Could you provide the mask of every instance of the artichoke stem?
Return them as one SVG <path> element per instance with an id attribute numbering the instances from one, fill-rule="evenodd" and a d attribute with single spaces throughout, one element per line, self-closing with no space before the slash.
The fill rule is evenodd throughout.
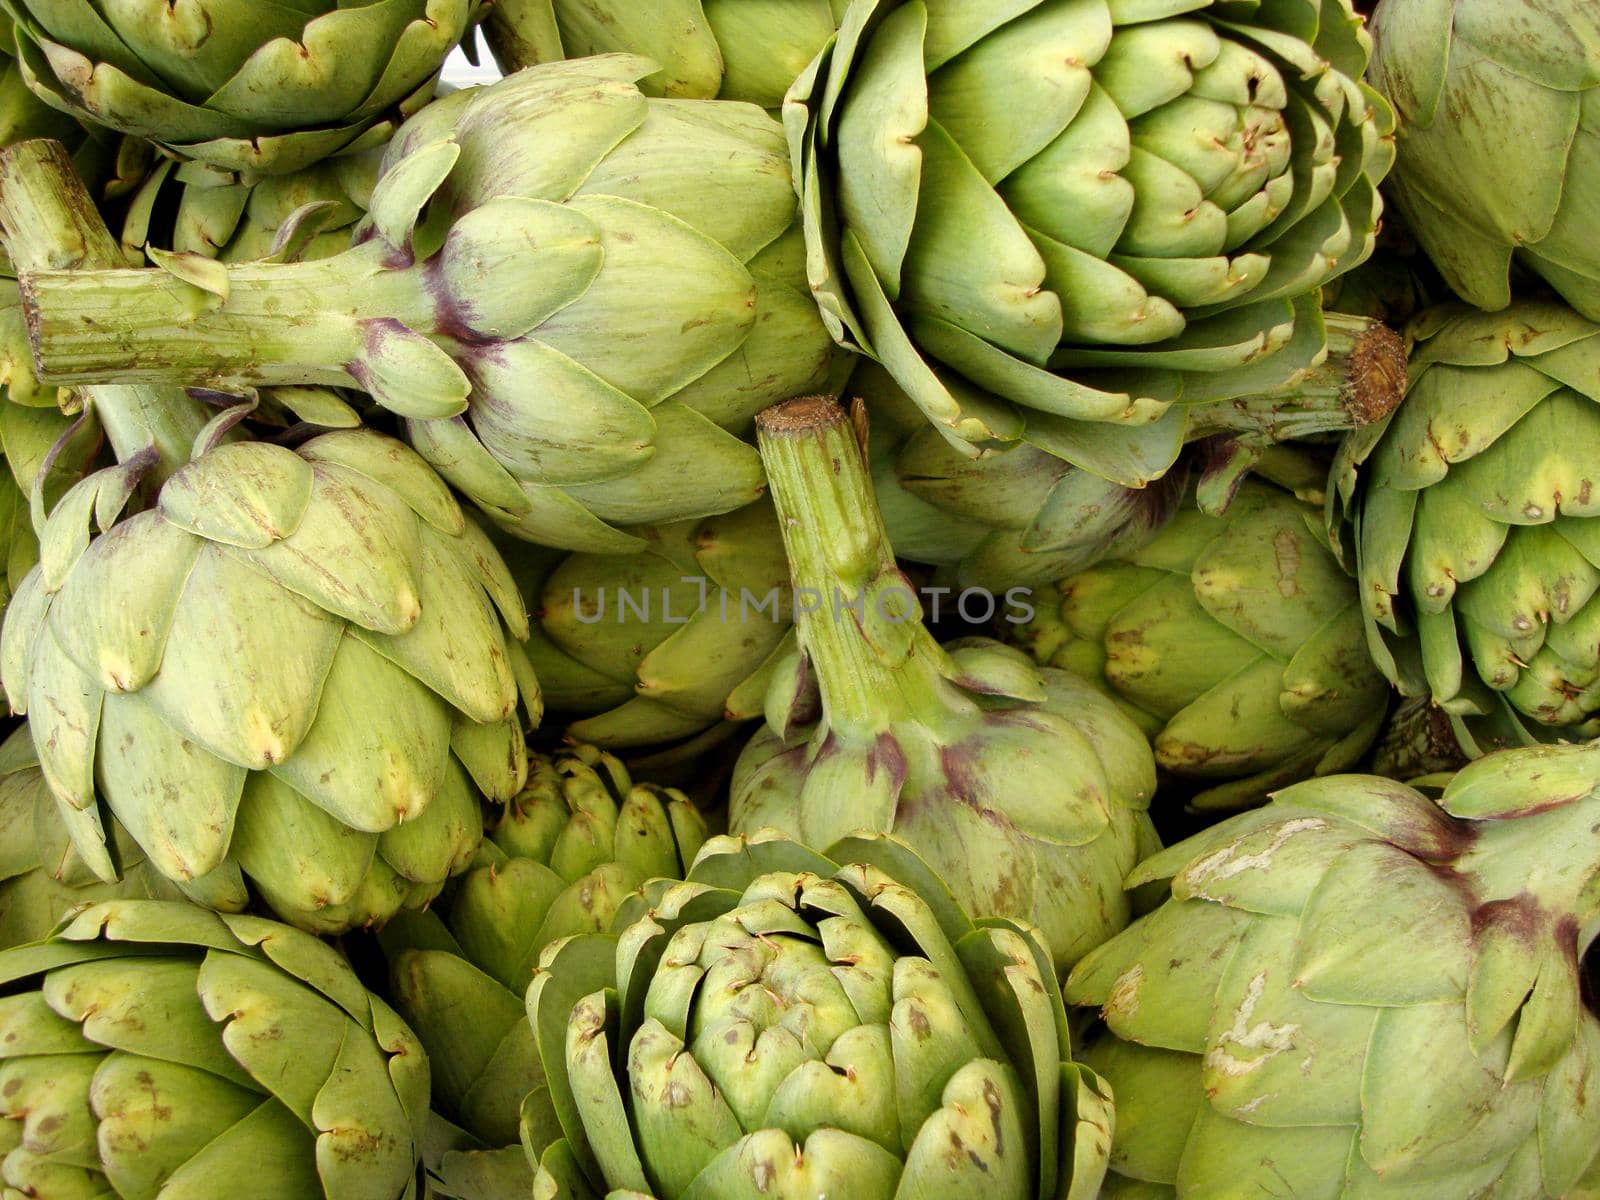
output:
<path id="1" fill-rule="evenodd" d="M 349 367 L 360 358 L 373 321 L 395 321 L 414 329 L 428 330 L 435 317 L 418 272 L 385 269 L 383 246 L 375 240 L 328 259 L 294 263 L 260 262 L 211 267 L 223 296 L 165 270 L 31 271 L 22 277 L 23 295 L 41 378 L 59 386 L 102 381 L 110 375 L 129 382 L 229 389 L 282 385 L 360 386 Z"/>
<path id="2" fill-rule="evenodd" d="M 74 169 L 72 157 L 58 141 L 32 140 L 0 150 L 0 224 L 13 265 L 19 271 L 114 268 L 123 262 L 122 252 Z M 189 460 L 195 440 L 212 415 L 201 402 L 178 389 L 109 385 L 82 389 L 85 403 L 92 407 L 121 463 L 155 449 L 156 460 L 145 479 L 156 486 Z"/>
<path id="3" fill-rule="evenodd" d="M 831 728 L 871 734 L 911 717 L 941 725 L 939 710 L 952 714 L 940 665 L 945 657 L 922 623 L 922 610 L 914 589 L 898 567 L 871 484 L 864 453 L 863 409 L 858 403 L 856 424 L 831 397 L 804 397 L 770 408 L 757 418 L 758 440 L 790 563 L 798 634 L 821 692 Z"/>
<path id="4" fill-rule="evenodd" d="M 1372 318 L 1331 312 L 1324 315 L 1328 349 L 1324 358 L 1279 388 L 1223 402 L 1195 406 L 1189 435 L 1193 439 L 1227 433 L 1246 441 L 1272 443 L 1347 432 L 1384 418 L 1395 410 L 1407 392 L 1407 356 L 1404 341 L 1394 330 Z"/>

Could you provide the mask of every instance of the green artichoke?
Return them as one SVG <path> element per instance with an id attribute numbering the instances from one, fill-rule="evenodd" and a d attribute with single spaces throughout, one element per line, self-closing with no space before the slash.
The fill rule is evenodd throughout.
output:
<path id="1" fill-rule="evenodd" d="M 771 110 L 780 106 L 789 87 L 833 35 L 850 0 L 654 0 L 644 5 L 635 0 L 496 0 L 485 21 L 483 32 L 499 64 L 509 72 L 537 63 L 620 51 L 640 54 L 660 64 L 660 71 L 639 81 L 649 94 L 677 98 L 719 98 L 751 102 Z"/>
<path id="2" fill-rule="evenodd" d="M 625 898 L 652 878 L 681 879 L 708 835 L 704 819 L 682 793 L 633 782 L 619 760 L 588 747 L 579 746 L 532 762 L 529 783 L 485 840 L 471 868 L 429 912 L 404 914 L 383 930 L 394 1003 L 426 1048 L 434 1068 L 435 1103 L 483 1148 L 451 1152 L 428 1164 L 439 1194 L 482 1200 L 527 1200 L 532 1175 L 518 1138 L 540 1148 L 562 1136 L 524 1009 L 524 998 L 542 951 L 561 937 L 609 932 Z"/>
<path id="3" fill-rule="evenodd" d="M 208 1200 L 221 1196 L 393 1200 L 413 1197 L 429 1093 L 429 1061 L 413 1035 L 382 1000 L 368 992 L 336 951 L 302 932 L 260 918 L 217 915 L 183 903 L 117 900 L 83 912 L 52 939 L 0 953 L 0 978 L 8 993 L 0 1002 L 0 1176 L 7 1197 Z"/>
<path id="4" fill-rule="evenodd" d="M 1360 761 L 1383 724 L 1390 689 L 1367 655 L 1357 588 L 1327 546 L 1318 509 L 1266 483 L 1247 482 L 1220 519 L 1187 507 L 1140 549 L 1061 580 L 1033 596 L 1033 619 L 1003 627 L 1007 638 L 1027 648 L 1037 660 L 1097 682 L 1152 739 L 1157 765 L 1200 790 L 1191 802 L 1198 808 L 1233 808 L 1261 801 L 1269 791 L 1307 777 L 1351 769 Z"/>
<path id="5" fill-rule="evenodd" d="M 1370 47 L 1348 0 L 1180 0 L 927 4 L 914 0 L 860 0 L 850 10 L 835 41 L 794 85 L 784 115 L 805 215 L 810 282 L 835 337 L 881 361 L 941 433 L 968 451 L 1023 441 L 1116 482 L 1138 487 L 1171 467 L 1197 405 L 1270 389 L 1314 361 L 1325 343 L 1316 290 L 1370 253 L 1381 205 L 1376 187 L 1392 160 L 1391 116 L 1380 95 L 1359 82 Z"/>
<path id="6" fill-rule="evenodd" d="M 466 33 L 475 15 L 476 0 L 304 0 L 275 4 L 233 0 L 0 0 L 16 24 L 17 60 L 23 79 L 39 99 L 65 114 L 154 142 L 173 155 L 230 171 L 275 174 L 296 171 L 321 159 L 382 143 L 400 118 L 427 104 L 446 57 Z"/>
<path id="7" fill-rule="evenodd" d="M 1580 996 L 1579 963 L 1600 927 L 1600 747 L 1537 747 L 1484 758 L 1455 776 L 1438 804 L 1410 788 L 1376 777 L 1344 776 L 1304 782 L 1140 865 L 1129 886 L 1171 881 L 1171 899 L 1080 963 L 1065 986 L 1070 1003 L 1099 1006 L 1107 1029 L 1083 1057 L 1110 1081 L 1116 1098 L 1117 1132 L 1108 1197 L 1227 1200 L 1250 1195 L 1385 1200 L 1482 1197 L 1528 1200 L 1591 1197 L 1600 1184 L 1600 1023 Z"/>
<path id="8" fill-rule="evenodd" d="M 764 489 L 759 457 L 742 438 L 757 410 L 827 381 L 836 353 L 804 285 L 802 240 L 779 125 L 755 107 L 727 102 L 649 100 L 633 82 L 652 69 L 645 59 L 617 55 L 532 67 L 494 85 L 447 95 L 407 125 L 390 146 L 358 247 L 319 262 L 223 266 L 186 256 L 161 256 L 170 273 L 35 272 L 33 283 L 79 281 L 78 297 L 41 293 L 37 308 L 51 380 L 181 383 L 226 389 L 267 384 L 358 386 L 407 420 L 408 438 L 441 473 L 517 537 L 565 549 L 618 554 L 645 548 L 630 527 L 701 518 L 753 503 Z M 104 323 L 92 349 L 81 335 L 88 309 Z"/>
<path id="9" fill-rule="evenodd" d="M 534 1195 L 551 1200 L 651 1197 L 666 1200 L 740 1200 L 761 1196 L 1007 1200 L 1097 1196 L 1112 1136 L 1110 1096 L 1094 1073 L 1074 1064 L 1050 954 L 1036 930 L 1018 921 L 970 919 L 928 867 L 891 838 L 851 838 L 823 856 L 781 838 L 708 842 L 685 883 L 652 889 L 653 904 L 622 916 L 616 935 L 568 939 L 547 951 L 528 996 L 528 1009 L 566 1137 L 543 1151 Z"/>
<path id="10" fill-rule="evenodd" d="M 1393 103 L 1399 117 L 1398 156 L 1388 187 L 1391 198 L 1454 292 L 1481 309 L 1500 310 L 1512 303 L 1512 263 L 1539 275 L 1585 317 L 1600 321 L 1600 258 L 1588 201 L 1600 140 L 1600 64 L 1591 48 L 1600 37 L 1600 12 L 1583 0 L 1383 0 L 1372 20 L 1374 50 L 1369 78 Z"/>
<path id="11" fill-rule="evenodd" d="M 1411 393 L 1393 417 L 1347 438 L 1335 463 L 1329 497 L 1329 525 L 1357 576 L 1372 655 L 1384 672 L 1408 695 L 1429 695 L 1455 718 L 1464 749 L 1475 754 L 1495 745 L 1591 736 L 1600 731 L 1600 525 L 1600 328 L 1561 304 L 1524 302 L 1494 315 L 1456 308 L 1433 309 L 1412 327 Z"/>
<path id="12" fill-rule="evenodd" d="M 402 444 L 365 430 L 326 434 L 293 451 L 264 443 L 227 443 L 201 454 L 164 484 L 156 506 L 113 523 L 132 483 L 121 466 L 93 475 L 66 494 L 43 529 L 44 559 L 17 591 L 0 637 L 0 679 L 16 710 L 28 713 L 43 768 L 85 861 L 104 879 L 115 871 L 102 843 L 103 808 L 120 820 L 161 871 L 207 902 L 232 909 L 243 902 L 241 872 L 285 920 L 320 932 L 381 922 L 401 908 L 424 904 L 469 861 L 482 834 L 479 793 L 503 802 L 519 791 L 527 770 L 518 694 L 536 704 L 536 685 L 515 640 L 527 634 L 525 613 L 503 562 L 427 465 Z M 89 523 L 95 514 L 104 533 L 91 541 Z"/>
<path id="13" fill-rule="evenodd" d="M 1055 967 L 1061 971 L 1126 924 L 1130 914 L 1120 881 L 1155 840 L 1146 809 L 1155 785 L 1153 759 L 1140 731 L 1110 700 L 1067 672 L 1037 669 L 1016 649 L 983 639 L 940 647 L 921 623 L 921 605 L 892 557 L 856 437 L 843 411 L 830 400 L 807 398 L 762 414 L 759 434 L 788 551 L 795 590 L 799 650 L 775 668 L 766 703 L 768 724 L 751 740 L 734 769 L 729 828 L 745 835 L 772 827 L 816 848 L 858 832 L 893 833 L 929 862 L 967 912 L 1025 919 L 1041 927 Z"/>
<path id="14" fill-rule="evenodd" d="M 765 501 L 726 515 L 636 532 L 647 539 L 648 548 L 633 556 L 574 554 L 548 566 L 530 596 L 534 626 L 527 648 L 550 712 L 582 716 L 568 727 L 569 736 L 607 748 L 630 748 L 678 742 L 704 733 L 729 718 L 748 719 L 760 715 L 766 673 L 791 637 L 792 619 L 789 573 L 774 509 Z"/>
<path id="15" fill-rule="evenodd" d="M 107 831 L 121 878 L 110 884 L 100 881 L 75 851 L 52 794 L 41 773 L 26 725 L 13 732 L 0 747 L 0 950 L 43 939 L 71 912 L 108 900 L 125 898 L 182 899 L 180 890 L 151 867 L 142 852 L 117 823 Z"/>

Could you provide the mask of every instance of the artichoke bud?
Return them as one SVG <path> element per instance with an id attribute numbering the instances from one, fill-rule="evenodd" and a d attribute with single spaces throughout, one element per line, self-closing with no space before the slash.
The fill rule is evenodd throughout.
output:
<path id="1" fill-rule="evenodd" d="M 398 1200 L 413 1193 L 421 1153 L 420 1120 L 429 1104 L 429 1060 L 415 1036 L 378 997 L 368 992 L 337 952 L 302 932 L 259 918 L 213 914 L 187 903 L 118 899 L 82 912 L 46 941 L 0 953 L 0 973 L 9 994 L 0 1005 L 0 1167 L 8 1186 L 48 1194 L 130 1195 L 210 1190 L 241 1154 L 260 1154 L 251 1164 L 256 1188 L 328 1200 L 357 1194 Z"/>
<path id="2" fill-rule="evenodd" d="M 546 1058 L 555 1107 L 570 1114 L 565 1139 L 539 1152 L 536 1194 L 742 1195 L 782 1180 L 781 1186 L 886 1198 L 937 1180 L 956 1195 L 1025 1196 L 1096 1190 L 1104 1173 L 1110 1110 L 1062 1094 L 1064 1081 L 1094 1078 L 1070 1064 L 1049 952 L 1031 926 L 1007 923 L 975 925 L 929 867 L 893 838 L 859 836 L 822 855 L 771 833 L 748 839 L 719 838 L 705 845 L 688 879 L 616 932 L 561 942 L 546 955 L 527 998 L 530 1021 Z M 947 1148 L 955 1138 L 964 1148 L 954 1178 Z M 796 1010 L 808 1014 L 803 1030 L 791 1023 Z"/>
<path id="3" fill-rule="evenodd" d="M 43 559 L 1 636 L 8 692 L 25 699 L 45 776 L 61 801 L 79 812 L 103 802 L 165 873 L 184 886 L 240 865 L 284 917 L 323 932 L 384 921 L 402 905 L 424 903 L 469 862 L 480 832 L 479 795 L 452 748 L 461 745 L 493 800 L 508 800 L 525 780 L 521 688 L 532 678 L 511 668 L 527 619 L 507 568 L 467 526 L 444 485 L 412 450 L 376 434 L 351 430 L 315 438 L 294 451 L 264 443 L 223 443 L 173 474 L 150 509 L 116 519 L 131 496 L 126 467 L 89 478 L 60 502 L 44 526 Z M 91 827 L 74 825 L 74 840 L 87 859 L 101 860 Z M 106 533 L 91 539 L 87 518 L 94 509 Z M 139 587 L 128 589 L 126 563 L 136 557 Z M 77 697 L 70 712 L 57 702 L 66 687 Z M 242 697 L 231 684 L 241 677 L 254 681 Z"/>
<path id="4" fill-rule="evenodd" d="M 1264 808 L 1238 815 L 1143 862 L 1127 886 L 1170 888 L 1170 899 L 1080 962 L 1064 987 L 1070 1003 L 1099 1007 L 1104 1027 L 1090 1037 L 1084 1056 L 1111 1084 L 1121 1117 L 1111 1171 L 1142 1186 L 1324 1188 L 1334 1162 L 1348 1192 L 1400 1197 L 1420 1188 L 1465 1195 L 1513 1178 L 1529 1194 L 1580 1195 L 1596 1169 L 1600 1111 L 1582 1084 L 1600 1064 L 1600 1023 L 1579 996 L 1579 963 L 1600 926 L 1600 858 L 1590 832 L 1600 810 L 1600 760 L 1589 746 L 1523 748 L 1483 758 L 1453 775 L 1438 802 L 1402 784 L 1367 776 L 1329 776 L 1286 787 Z"/>
<path id="5" fill-rule="evenodd" d="M 790 89 L 784 115 L 802 194 L 814 198 L 806 218 L 810 282 L 837 338 L 884 365 L 938 433 L 979 453 L 1027 442 L 1125 488 L 1138 488 L 1171 468 L 1193 425 L 1231 419 L 1231 401 L 1282 386 L 1318 363 L 1329 346 L 1317 291 L 1371 254 L 1382 206 L 1377 187 L 1393 161 L 1393 112 L 1360 78 L 1370 49 L 1347 0 L 1257 6 L 1242 17 L 1231 4 L 1202 2 L 1134 11 L 1115 4 L 1006 6 L 971 20 L 900 0 L 861 3 Z"/>
<path id="6" fill-rule="evenodd" d="M 798 208 L 778 123 L 741 105 L 650 99 L 634 83 L 651 65 L 627 54 L 538 66 L 430 107 L 389 146 L 352 249 L 318 261 L 218 265 L 169 255 L 138 282 L 140 317 L 119 300 L 117 347 L 66 344 L 51 333 L 49 360 L 62 379 L 236 387 L 360 387 L 405 420 L 411 443 L 513 536 L 569 550 L 616 554 L 647 549 L 649 526 L 707 518 L 755 503 L 763 489 L 759 459 L 743 438 L 755 413 L 785 397 L 827 384 L 838 353 L 804 285 Z M 310 231 L 286 230 L 277 257 L 304 250 Z M 59 334 L 68 306 L 54 297 L 43 304 Z"/>
<path id="7" fill-rule="evenodd" d="M 861 831 L 899 836 L 926 858 L 969 911 L 1039 922 L 1058 970 L 1128 920 L 1119 879 L 1150 834 L 1145 808 L 1154 786 L 1153 764 L 1138 735 L 1110 702 L 1087 691 L 1052 685 L 1053 670 L 1040 670 L 1015 651 L 985 640 L 940 648 L 921 624 L 918 599 L 896 565 L 873 496 L 860 444 L 843 410 L 830 401 L 804 398 L 762 415 L 759 434 L 795 582 L 799 653 L 775 674 L 768 695 L 768 723 L 742 754 L 731 786 L 730 825 L 737 834 L 772 828 L 817 847 Z M 1099 759 L 1101 745 L 1132 759 L 1112 776 Z"/>

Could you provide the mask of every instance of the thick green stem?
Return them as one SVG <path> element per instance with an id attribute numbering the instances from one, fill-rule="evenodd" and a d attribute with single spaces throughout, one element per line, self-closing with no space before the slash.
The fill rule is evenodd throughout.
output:
<path id="1" fill-rule="evenodd" d="M 121 251 L 73 168 L 73 159 L 59 142 L 31 140 L 0 151 L 0 223 L 12 261 L 19 270 L 28 271 L 115 267 L 122 261 Z M 82 389 L 85 402 L 94 410 L 117 455 L 123 463 L 154 448 L 158 460 L 147 477 L 157 484 L 189 460 L 194 440 L 211 416 L 204 405 L 179 389 L 105 385 Z"/>
<path id="2" fill-rule="evenodd" d="M 899 570 L 878 508 L 856 428 L 839 404 L 825 397 L 804 397 L 770 409 L 758 416 L 758 439 L 790 562 L 799 638 L 819 682 L 830 728 L 869 734 L 904 719 L 936 720 L 944 704 L 943 653 L 921 622 L 921 608 L 913 589 Z"/>
<path id="3" fill-rule="evenodd" d="M 1392 329 L 1370 318 L 1328 312 L 1325 316 L 1328 350 L 1326 358 L 1280 389 L 1223 402 L 1195 406 L 1191 422 L 1191 440 L 1225 433 L 1248 440 L 1277 442 L 1345 432 L 1376 421 L 1394 411 L 1406 394 L 1407 358 L 1403 340 Z"/>
<path id="4" fill-rule="evenodd" d="M 164 270 L 71 271 L 39 270 L 23 275 L 23 294 L 43 381 L 60 385 L 99 381 L 112 372 L 125 381 L 211 387 L 294 385 L 354 386 L 357 382 L 348 367 L 360 357 L 372 319 L 389 318 L 425 332 L 438 322 L 422 270 L 390 270 L 381 244 L 372 242 L 327 259 L 300 263 L 247 263 L 213 267 L 226 300 Z"/>

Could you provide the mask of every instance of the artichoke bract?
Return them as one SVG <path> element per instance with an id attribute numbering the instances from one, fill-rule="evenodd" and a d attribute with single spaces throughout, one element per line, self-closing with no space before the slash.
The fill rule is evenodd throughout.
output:
<path id="1" fill-rule="evenodd" d="M 1347 437 L 1333 466 L 1328 513 L 1331 530 L 1356 574 L 1373 658 L 1406 695 L 1428 695 L 1453 716 L 1463 748 L 1474 754 L 1498 745 L 1594 736 L 1600 725 L 1600 493 L 1595 474 L 1600 452 L 1600 328 L 1559 303 L 1524 302 L 1490 315 L 1458 307 L 1432 310 L 1414 322 L 1410 394 L 1393 417 Z"/>
<path id="2" fill-rule="evenodd" d="M 508 72 L 541 62 L 613 52 L 638 53 L 661 65 L 659 71 L 641 80 L 641 87 L 653 94 L 676 98 L 718 98 L 745 101 L 776 110 L 791 85 L 836 30 L 850 0 L 651 0 L 497 0 L 485 19 L 484 34 L 499 64 Z"/>
<path id="3" fill-rule="evenodd" d="M 1225 515 L 1213 518 L 1189 506 L 1138 550 L 1073 575 L 1033 595 L 1033 619 L 1004 627 L 1006 637 L 1025 647 L 1040 662 L 1070 670 L 1100 685 L 1152 739 L 1157 764 L 1197 790 L 1190 803 L 1201 809 L 1256 804 L 1277 788 L 1309 776 L 1350 770 L 1359 762 L 1383 725 L 1390 688 L 1367 654 L 1357 588 L 1326 544 L 1320 510 L 1269 484 L 1251 481 L 1242 486 Z"/>
<path id="4" fill-rule="evenodd" d="M 734 1200 L 761 1195 L 847 1197 L 872 1200 L 934 1195 L 959 1200 L 1097 1196 L 1112 1135 L 1110 1096 L 1097 1076 L 1071 1061 L 1069 1034 L 1048 948 L 1025 922 L 969 918 L 928 866 L 891 838 L 852 838 L 822 855 L 775 836 L 715 839 L 705 846 L 685 883 L 651 888 L 651 904 L 623 915 L 615 935 L 568 939 L 549 948 L 528 995 L 528 1011 L 567 1138 L 542 1151 L 535 1195 L 563 1200 L 631 1196 L 673 1200 Z"/>
<path id="5" fill-rule="evenodd" d="M 0 1179 L 8 1196 L 194 1199 L 287 1196 L 333 1200 L 408 1200 L 414 1195 L 429 1094 L 429 1061 L 412 1033 L 381 999 L 367 991 L 338 952 L 307 934 L 261 918 L 213 914 L 185 903 L 114 901 L 83 912 L 50 940 L 0 953 L 0 1158 Z"/>
<path id="6" fill-rule="evenodd" d="M 183 900 L 180 889 L 155 870 L 123 828 L 113 823 L 107 834 L 120 878 L 110 883 L 99 880 L 75 851 L 52 794 L 38 767 L 29 732 L 24 724 L 0 745 L 0 950 L 39 940 L 50 934 L 69 913 L 108 900 L 125 898 Z"/>
<path id="7" fill-rule="evenodd" d="M 649 542 L 645 550 L 630 556 L 574 554 L 548 565 L 529 596 L 534 612 L 528 649 L 550 713 L 580 717 L 567 726 L 571 737 L 611 749 L 680 743 L 717 727 L 727 719 L 751 719 L 761 712 L 766 671 L 781 655 L 793 629 L 789 573 L 775 510 L 765 501 L 722 516 L 637 532 Z"/>
<path id="8" fill-rule="evenodd" d="M 1579 963 L 1600 926 L 1600 747 L 1536 747 L 1486 757 L 1455 775 L 1438 803 L 1403 785 L 1375 777 L 1342 776 L 1304 782 L 1140 865 L 1129 886 L 1170 881 L 1171 899 L 1080 963 L 1064 988 L 1070 1003 L 1099 1006 L 1107 1029 L 1082 1056 L 1112 1084 L 1118 1116 L 1109 1195 L 1197 1200 L 1259 1194 L 1333 1198 L 1504 1196 L 1535 1200 L 1593 1195 L 1600 1182 L 1600 1023 L 1580 996 Z"/>
<path id="9" fill-rule="evenodd" d="M 912 0 L 861 0 L 848 11 L 837 38 L 796 83 L 783 111 L 805 216 L 810 281 L 834 336 L 883 362 L 940 433 L 973 451 L 1022 440 L 1129 487 L 1159 476 L 1175 460 L 1193 406 L 1262 390 L 1314 361 L 1325 342 L 1316 290 L 1370 253 L 1381 205 L 1376 187 L 1392 160 L 1391 115 L 1378 94 L 1360 82 L 1369 40 L 1347 0 L 1295 0 L 1271 4 L 1217 2 L 926 4 Z"/>
<path id="10" fill-rule="evenodd" d="M 1512 303 L 1514 264 L 1540 276 L 1586 317 L 1600 321 L 1600 260 L 1587 196 L 1593 188 L 1589 174 L 1600 147 L 1600 67 L 1589 48 L 1600 35 L 1600 12 L 1580 0 L 1383 0 L 1372 18 L 1374 49 L 1369 79 L 1392 101 L 1398 115 L 1398 157 L 1387 191 L 1454 292 L 1481 309 L 1500 310 Z"/>
<path id="11" fill-rule="evenodd" d="M 753 105 L 650 99 L 634 83 L 653 69 L 646 59 L 613 55 L 532 67 L 491 86 L 448 95 L 407 124 L 389 147 L 358 247 L 319 262 L 224 266 L 192 256 L 160 256 L 167 272 L 66 273 L 89 287 L 74 300 L 38 292 L 48 378 L 231 387 L 277 384 L 360 387 L 406 420 L 408 438 L 440 472 L 512 534 L 557 548 L 619 554 L 644 548 L 628 527 L 702 518 L 753 503 L 764 489 L 759 456 L 742 438 L 758 410 L 826 381 L 836 352 L 805 287 L 802 241 L 780 126 Z M 103 319 L 98 349 L 65 333 L 86 315 L 80 301 Z"/>
<path id="12" fill-rule="evenodd" d="M 970 913 L 1023 918 L 1041 927 L 1056 967 L 1061 970 L 1126 924 L 1130 914 L 1120 881 L 1155 840 L 1146 808 L 1155 785 L 1153 757 L 1141 732 L 1108 698 L 1067 672 L 1036 668 L 1019 650 L 979 638 L 941 648 L 922 624 L 919 600 L 896 564 L 877 509 L 856 434 L 842 409 L 830 400 L 806 397 L 762 414 L 759 435 L 792 568 L 799 649 L 774 668 L 766 701 L 767 722 L 738 758 L 730 799 L 730 828 L 737 834 L 775 828 L 815 848 L 861 831 L 894 834 L 925 859 Z"/>
<path id="13" fill-rule="evenodd" d="M 521 1143 L 542 1149 L 562 1136 L 523 1002 L 543 950 L 561 938 L 609 932 L 627 897 L 651 879 L 681 879 L 708 836 L 706 824 L 694 804 L 677 791 L 634 782 L 620 761 L 590 747 L 578 746 L 532 762 L 528 785 L 486 837 L 473 866 L 430 911 L 404 914 L 383 930 L 394 1002 L 426 1048 L 434 1067 L 434 1103 L 480 1145 L 474 1149 L 453 1148 L 428 1165 L 439 1194 L 482 1200 L 527 1200 L 532 1174 Z"/>
<path id="14" fill-rule="evenodd" d="M 467 31 L 476 11 L 476 0 L 300 0 L 291 4 L 264 4 L 241 0 L 199 0 L 176 6 L 157 0 L 109 3 L 99 0 L 4 0 L 4 8 L 15 22 L 17 61 L 27 86 L 47 105 L 85 121 L 148 139 L 179 158 L 200 161 L 224 170 L 271 174 L 295 171 L 325 157 L 382 143 L 402 117 L 428 103 L 445 59 Z"/>

